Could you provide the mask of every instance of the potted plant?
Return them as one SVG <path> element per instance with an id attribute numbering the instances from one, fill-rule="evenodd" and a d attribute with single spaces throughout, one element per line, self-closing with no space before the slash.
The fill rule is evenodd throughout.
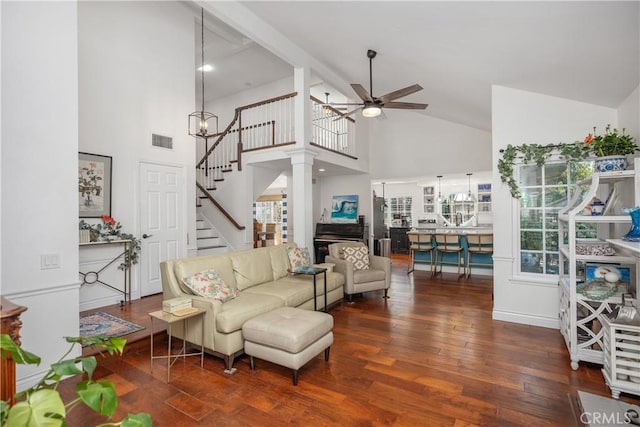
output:
<path id="1" fill-rule="evenodd" d="M 632 136 L 625 134 L 626 129 L 623 128 L 621 133 L 607 124 L 604 135 L 596 135 L 596 127 L 593 128 L 594 132 L 587 135 L 584 140 L 584 145 L 590 149 L 588 150 L 597 157 L 594 164 L 596 172 L 605 172 L 626 169 L 626 156 L 635 153 L 638 149 L 635 141 Z"/>
<path id="2" fill-rule="evenodd" d="M 95 356 L 66 358 L 72 350 L 74 345 L 89 345 L 103 348 L 110 353 L 122 355 L 126 340 L 118 337 L 98 336 L 89 337 L 65 337 L 66 341 L 71 344 L 71 348 L 61 359 L 53 364 L 42 379 L 35 385 L 15 395 L 15 403 L 0 401 L 0 426 L 9 427 L 49 426 L 51 427 L 66 426 L 65 419 L 69 411 L 80 404 L 84 404 L 101 415 L 107 417 L 110 421 L 100 425 L 105 426 L 140 427 L 151 427 L 153 423 L 148 413 L 128 414 L 123 420 L 116 422 L 109 419 L 115 414 L 118 404 L 118 397 L 113 383 L 105 379 L 94 380 L 93 376 L 97 363 Z M 18 364 L 40 364 L 41 358 L 23 349 L 6 334 L 0 334 L 0 345 L 3 359 L 9 355 Z M 76 385 L 76 398 L 70 402 L 64 403 L 58 389 L 59 383 L 65 378 L 74 375 L 83 375 L 85 379 Z"/>

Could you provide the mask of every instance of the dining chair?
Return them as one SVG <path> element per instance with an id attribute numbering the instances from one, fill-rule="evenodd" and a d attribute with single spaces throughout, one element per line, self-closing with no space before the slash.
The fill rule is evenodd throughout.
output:
<path id="1" fill-rule="evenodd" d="M 461 239 L 461 235 L 455 234 L 435 234 L 436 252 L 435 274 L 438 274 L 438 264 L 440 267 L 440 273 L 442 273 L 442 264 L 457 266 L 459 276 L 460 274 L 460 268 L 464 267 L 463 260 L 463 256 L 464 248 Z M 453 261 L 445 259 L 445 254 L 456 254 L 456 260 Z"/>
<path id="2" fill-rule="evenodd" d="M 466 266 L 466 277 L 468 278 L 471 273 L 471 265 L 486 267 L 484 268 L 493 268 L 493 264 L 486 262 L 486 256 L 481 256 L 479 262 L 472 261 L 475 255 L 477 260 L 479 255 L 493 255 L 493 234 L 468 234 L 467 236 L 468 254 Z M 484 258 L 484 262 L 482 262 L 482 258 Z"/>
<path id="3" fill-rule="evenodd" d="M 407 232 L 410 254 L 411 258 L 407 273 L 408 274 L 414 271 L 416 262 L 421 263 L 429 263 L 432 276 L 434 273 L 434 246 L 432 241 L 433 237 L 433 233 Z M 416 260 L 415 255 L 416 252 L 428 252 L 429 260 L 420 259 Z"/>

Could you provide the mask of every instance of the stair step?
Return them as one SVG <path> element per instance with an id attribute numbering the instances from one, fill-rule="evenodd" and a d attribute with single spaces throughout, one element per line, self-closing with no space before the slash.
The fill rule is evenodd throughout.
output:
<path id="1" fill-rule="evenodd" d="M 229 169 L 223 169 L 222 172 L 231 172 L 234 170 L 231 168 L 227 168 Z"/>
<path id="2" fill-rule="evenodd" d="M 227 246 L 223 245 L 209 245 L 200 247 L 197 248 L 198 250 L 203 249 L 211 249 L 220 248 L 224 248 Z"/>
<path id="3" fill-rule="evenodd" d="M 214 179 L 214 182 L 219 182 L 224 181 L 224 178 L 217 178 L 219 179 Z"/>

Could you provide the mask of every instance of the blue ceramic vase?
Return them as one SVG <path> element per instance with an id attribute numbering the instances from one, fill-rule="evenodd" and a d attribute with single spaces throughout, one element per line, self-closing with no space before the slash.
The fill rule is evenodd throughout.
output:
<path id="1" fill-rule="evenodd" d="M 626 235 L 622 237 L 622 240 L 631 241 L 637 242 L 640 241 L 640 207 L 636 207 L 632 209 L 624 209 L 624 211 L 630 215 L 632 220 L 632 225 L 630 231 Z"/>

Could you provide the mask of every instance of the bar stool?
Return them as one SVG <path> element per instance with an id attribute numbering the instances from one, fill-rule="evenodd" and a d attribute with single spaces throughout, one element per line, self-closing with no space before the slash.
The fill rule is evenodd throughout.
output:
<path id="1" fill-rule="evenodd" d="M 470 234 L 466 236 L 468 247 L 468 255 L 466 271 L 466 277 L 468 278 L 471 273 L 471 266 L 473 265 L 493 268 L 492 263 L 480 262 L 473 262 L 473 255 L 493 255 L 493 234 Z"/>
<path id="2" fill-rule="evenodd" d="M 429 261 L 431 274 L 434 275 L 434 247 L 432 241 L 433 234 L 429 233 L 407 232 L 409 243 L 409 247 L 411 258 L 410 265 L 409 263 L 407 274 L 409 274 L 414 271 L 415 262 L 426 263 L 427 261 L 418 259 L 416 262 L 415 255 L 415 251 L 429 252 Z"/>
<path id="3" fill-rule="evenodd" d="M 460 276 L 460 267 L 463 266 L 462 261 L 462 254 L 464 250 L 461 240 L 461 236 L 456 234 L 435 234 L 436 252 L 435 274 L 439 273 L 436 266 L 440 265 L 440 273 L 442 273 L 442 264 L 453 265 L 457 265 L 458 269 L 458 273 Z M 452 253 L 457 255 L 457 261 L 448 261 L 443 259 L 443 254 Z"/>

